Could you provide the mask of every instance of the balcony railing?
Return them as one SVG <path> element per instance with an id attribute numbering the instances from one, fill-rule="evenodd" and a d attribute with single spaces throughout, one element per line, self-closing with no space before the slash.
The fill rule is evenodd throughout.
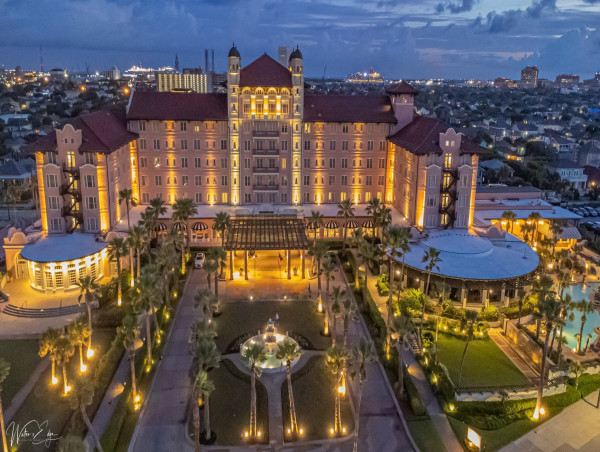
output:
<path id="1" fill-rule="evenodd" d="M 254 156 L 277 156 L 280 154 L 280 150 L 276 149 L 254 149 L 252 152 Z"/>
<path id="2" fill-rule="evenodd" d="M 253 172 L 257 174 L 275 174 L 279 172 L 279 168 L 277 167 L 253 167 Z"/>
<path id="3" fill-rule="evenodd" d="M 279 137 L 279 131 L 253 131 L 253 137 L 258 138 L 274 138 Z"/>
<path id="4" fill-rule="evenodd" d="M 271 185 L 253 185 L 253 190 L 258 191 L 278 191 L 279 189 L 279 185 L 275 184 Z"/>

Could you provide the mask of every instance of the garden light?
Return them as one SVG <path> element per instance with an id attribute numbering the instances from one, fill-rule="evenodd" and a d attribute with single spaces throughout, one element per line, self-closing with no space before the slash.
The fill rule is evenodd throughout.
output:
<path id="1" fill-rule="evenodd" d="M 244 434 L 244 438 L 248 438 L 249 436 L 249 435 L 248 431 L 245 431 Z"/>
<path id="2" fill-rule="evenodd" d="M 87 369 L 87 366 L 85 364 L 81 364 L 80 367 L 80 371 L 81 373 L 85 373 Z"/>
<path id="3" fill-rule="evenodd" d="M 301 437 L 304 433 L 304 430 L 305 429 L 301 428 L 299 430 L 299 434 Z"/>
<path id="4" fill-rule="evenodd" d="M 455 406 L 452 404 L 450 404 L 449 407 L 449 411 L 453 412 L 455 410 Z"/>
<path id="5" fill-rule="evenodd" d="M 258 431 L 257 434 L 258 437 L 260 438 L 262 434 L 261 431 Z"/>
<path id="6" fill-rule="evenodd" d="M 346 432 L 346 427 L 342 427 L 342 433 L 345 434 Z"/>
<path id="7" fill-rule="evenodd" d="M 54 385 L 55 385 L 59 382 L 58 381 L 57 377 L 53 376 L 51 380 L 51 384 Z"/>
<path id="8" fill-rule="evenodd" d="M 94 350 L 90 348 L 88 348 L 87 353 L 87 358 L 89 359 L 93 357 L 94 355 Z"/>
<path id="9" fill-rule="evenodd" d="M 331 427 L 329 432 L 332 437 L 334 434 L 335 433 L 333 427 L 332 429 Z"/>

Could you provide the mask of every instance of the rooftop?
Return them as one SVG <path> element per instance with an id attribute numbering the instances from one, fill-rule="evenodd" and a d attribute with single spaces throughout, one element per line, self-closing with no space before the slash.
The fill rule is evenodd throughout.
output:
<path id="1" fill-rule="evenodd" d="M 306 95 L 304 101 L 304 122 L 341 122 L 386 123 L 397 123 L 389 97 L 380 95 L 368 96 L 338 95 Z"/>
<path id="2" fill-rule="evenodd" d="M 248 65 L 242 68 L 240 72 L 240 86 L 259 87 L 292 87 L 292 77 L 290 71 L 275 60 L 265 53 Z"/>
<path id="3" fill-rule="evenodd" d="M 35 242 L 27 245 L 21 250 L 21 256 L 26 260 L 43 263 L 44 262 L 59 262 L 70 261 L 76 259 L 80 259 L 98 252 L 109 246 L 106 242 L 97 241 L 93 235 L 78 233 L 74 233 L 69 235 L 47 235 Z"/>
<path id="4" fill-rule="evenodd" d="M 427 237 L 411 244 L 411 250 L 405 255 L 405 262 L 407 266 L 424 271 L 426 263 L 421 262 L 425 252 L 432 248 L 437 249 L 440 253 L 439 270 L 434 270 L 433 274 L 451 278 L 475 280 L 496 280 L 513 278 L 526 275 L 536 270 L 539 263 L 539 256 L 528 245 L 507 233 L 505 238 L 492 240 L 472 234 L 466 231 L 452 230 L 431 232 Z"/>
<path id="5" fill-rule="evenodd" d="M 147 91 L 135 90 L 132 96 L 131 103 L 127 113 L 127 120 L 169 120 L 192 121 L 228 121 L 227 102 L 227 95 L 211 93 L 180 93 Z"/>

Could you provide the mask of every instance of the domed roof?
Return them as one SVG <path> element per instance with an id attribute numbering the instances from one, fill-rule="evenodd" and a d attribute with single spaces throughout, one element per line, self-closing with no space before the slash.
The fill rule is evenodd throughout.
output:
<path id="1" fill-rule="evenodd" d="M 303 59 L 302 54 L 297 45 L 297 47 L 290 55 L 289 60 L 296 59 Z"/>
<path id="2" fill-rule="evenodd" d="M 234 43 L 233 45 L 229 52 L 228 57 L 235 57 L 240 58 L 240 54 L 235 45 Z"/>

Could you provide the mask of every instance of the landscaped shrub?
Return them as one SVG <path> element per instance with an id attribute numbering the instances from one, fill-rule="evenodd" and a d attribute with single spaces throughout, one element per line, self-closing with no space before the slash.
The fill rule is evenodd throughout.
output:
<path id="1" fill-rule="evenodd" d="M 379 339 L 385 339 L 387 334 L 387 328 L 385 323 L 377 306 L 371 296 L 368 290 L 363 290 L 363 296 L 368 306 L 369 311 L 369 315 L 375 329 L 375 334 L 373 339 L 376 340 L 375 335 Z"/>
<path id="2" fill-rule="evenodd" d="M 480 313 L 480 316 L 482 320 L 487 321 L 491 321 L 493 322 L 498 320 L 499 316 L 498 309 L 494 306 L 483 307 Z"/>
<path id="3" fill-rule="evenodd" d="M 414 414 L 418 416 L 422 416 L 426 414 L 426 409 L 424 404 L 413 381 L 408 373 L 407 369 L 405 367 L 404 372 L 404 386 L 406 394 L 410 407 Z"/>
<path id="4" fill-rule="evenodd" d="M 600 387 L 600 375 L 597 374 L 593 375 L 584 373 L 579 377 L 578 382 L 578 390 L 582 398 L 586 397 L 586 396 L 595 391 Z"/>
<path id="5" fill-rule="evenodd" d="M 380 275 L 377 279 L 376 285 L 377 291 L 380 296 L 388 296 L 389 294 L 389 278 L 387 273 L 385 273 Z"/>

